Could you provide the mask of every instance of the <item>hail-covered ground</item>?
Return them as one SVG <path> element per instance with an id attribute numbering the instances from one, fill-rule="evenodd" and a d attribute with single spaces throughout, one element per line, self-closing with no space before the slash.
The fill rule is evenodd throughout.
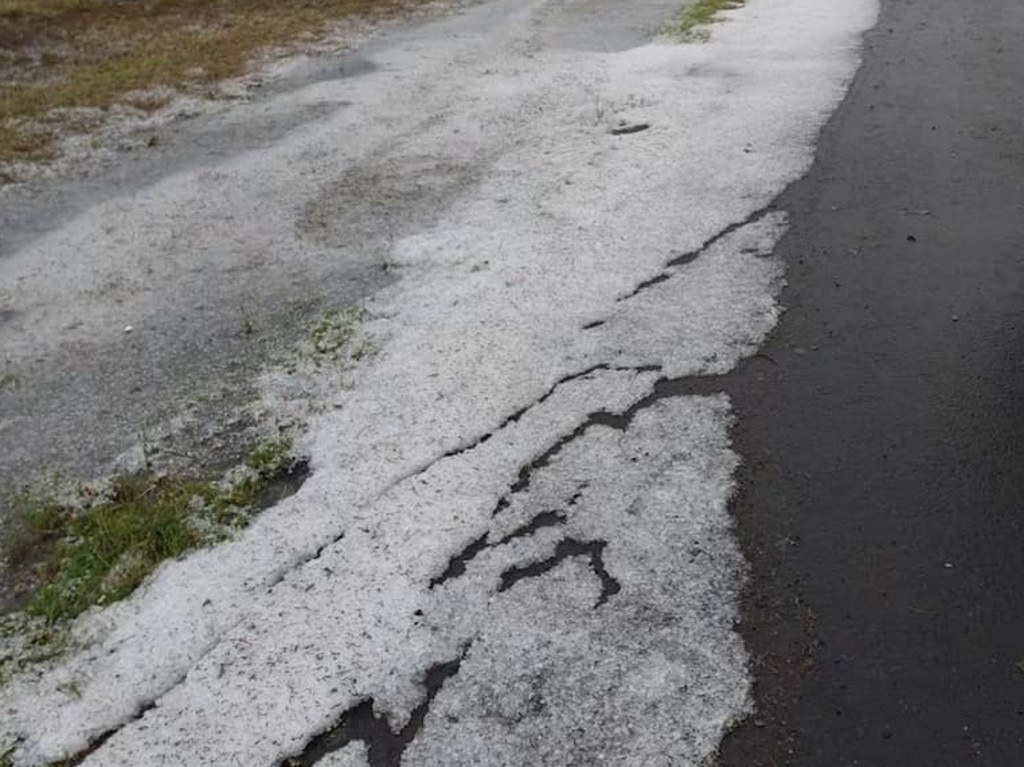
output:
<path id="1" fill-rule="evenodd" d="M 816 136 L 855 73 L 860 35 L 875 19 L 875 0 L 750 0 L 697 44 L 641 35 L 669 17 L 678 3 L 491 0 L 436 21 L 394 32 L 362 53 L 375 66 L 358 77 L 315 83 L 268 106 L 283 111 L 336 102 L 338 109 L 264 148 L 162 180 L 138 194 L 100 204 L 18 254 L 5 267 L 33 299 L 34 343 L 44 343 L 76 307 L 96 322 L 75 332 L 102 333 L 105 316 L 87 308 L 95 275 L 88 263 L 143 262 L 187 290 L 190 259 L 242 263 L 253 252 L 293 269 L 364 247 L 380 250 L 399 279 L 368 302 L 365 333 L 376 349 L 312 421 L 307 445 L 315 471 L 299 493 L 266 512 L 235 540 L 167 564 L 131 599 L 78 620 L 75 651 L 52 668 L 15 679 L 0 692 L 0 752 L 13 745 L 15 765 L 36 765 L 77 754 L 85 765 L 624 765 L 699 765 L 714 752 L 725 730 L 751 710 L 750 681 L 736 623 L 744 569 L 727 510 L 739 457 L 730 449 L 731 404 L 714 379 L 756 351 L 777 320 L 783 268 L 771 253 L 788 222 L 771 201 L 810 167 Z M 143 307 L 148 297 L 126 291 L 122 301 Z"/>

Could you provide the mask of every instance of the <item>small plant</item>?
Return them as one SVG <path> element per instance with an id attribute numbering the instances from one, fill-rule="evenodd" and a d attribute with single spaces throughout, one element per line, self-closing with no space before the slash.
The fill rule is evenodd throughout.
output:
<path id="1" fill-rule="evenodd" d="M 287 438 L 261 441 L 250 454 L 245 463 L 246 471 L 241 473 L 228 484 L 228 489 L 221 497 L 221 503 L 216 510 L 219 517 L 225 517 L 222 521 L 226 523 L 241 510 L 249 510 L 259 503 L 261 497 L 268 488 L 278 477 L 290 472 L 296 461 L 292 451 L 292 442 Z M 237 527 L 237 521 L 232 524 Z"/>
<path id="2" fill-rule="evenodd" d="M 683 42 L 706 42 L 710 37 L 710 25 L 721 21 L 719 14 L 724 11 L 739 9 L 744 5 L 745 0 L 699 0 L 684 8 L 681 12 L 668 26 L 666 32 Z"/>
<path id="3" fill-rule="evenodd" d="M 292 453 L 292 440 L 282 438 L 262 441 L 253 449 L 246 461 L 247 465 L 262 476 L 271 476 L 281 471 L 290 462 Z"/>
<path id="4" fill-rule="evenodd" d="M 342 348 L 355 334 L 364 319 L 364 313 L 359 309 L 352 307 L 325 312 L 310 331 L 310 340 L 315 351 L 321 354 L 333 354 Z"/>

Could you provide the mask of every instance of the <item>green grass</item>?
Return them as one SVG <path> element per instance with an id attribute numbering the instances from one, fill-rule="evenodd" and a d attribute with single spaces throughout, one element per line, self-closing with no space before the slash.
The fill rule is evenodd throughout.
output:
<path id="1" fill-rule="evenodd" d="M 95 605 L 105 605 L 127 597 L 165 560 L 175 558 L 193 549 L 221 540 L 249 521 L 261 496 L 292 462 L 291 443 L 285 439 L 259 443 L 247 459 L 247 469 L 230 482 L 143 473 L 114 477 L 105 493 L 91 500 L 96 491 L 82 489 L 83 497 L 93 501 L 86 510 L 44 495 L 26 494 L 15 501 L 13 520 L 4 528 L 0 556 L 8 567 L 27 574 L 26 592 L 31 594 L 24 612 L 52 625 L 72 619 Z"/>
<path id="2" fill-rule="evenodd" d="M 37 574 L 42 584 L 29 603 L 27 611 L 51 622 L 76 616 L 95 604 L 105 604 L 122 599 L 129 594 L 164 560 L 176 557 L 207 542 L 205 533 L 192 522 L 194 497 L 204 505 L 212 503 L 216 497 L 209 483 L 142 474 L 114 479 L 107 499 L 85 513 L 75 514 L 56 505 L 34 509 L 31 516 L 47 520 L 57 527 L 57 541 L 48 560 L 40 565 Z"/>
<path id="3" fill-rule="evenodd" d="M 684 42 L 706 42 L 710 37 L 710 25 L 721 21 L 719 14 L 724 11 L 739 9 L 744 5 L 745 0 L 699 0 L 690 5 L 686 6 L 676 18 L 669 24 L 667 32 L 671 35 Z"/>

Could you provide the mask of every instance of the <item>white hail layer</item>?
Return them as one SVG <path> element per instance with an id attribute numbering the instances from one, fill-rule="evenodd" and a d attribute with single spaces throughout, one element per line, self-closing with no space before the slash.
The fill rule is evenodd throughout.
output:
<path id="1" fill-rule="evenodd" d="M 617 54 L 539 51 L 529 43 L 532 6 L 495 2 L 409 34 L 379 54 L 376 74 L 312 86 L 281 101 L 338 99 L 356 105 L 261 152 L 165 180 L 141 196 L 100 206 L 4 265 L 38 287 L 40 340 L 53 323 L 40 264 L 82 280 L 83 297 L 105 267 L 76 267 L 82 247 L 111 260 L 130 252 L 172 275 L 196 251 L 234 261 L 254 247 L 296 264 L 326 256 L 295 233 L 296 213 L 355 167 L 398 176 L 442 163 L 466 168 L 471 180 L 457 202 L 427 228 L 395 241 L 390 257 L 405 269 L 402 281 L 373 299 L 371 332 L 386 342 L 337 409 L 313 423 L 314 475 L 297 495 L 267 512 L 236 540 L 167 565 L 132 599 L 80 620 L 76 631 L 91 644 L 43 676 L 15 679 L 0 695 L 0 744 L 19 738 L 18 763 L 35 764 L 80 750 L 99 734 L 127 722 L 86 764 L 266 765 L 298 751 L 349 707 L 369 697 L 398 730 L 423 698 L 422 675 L 430 666 L 465 654 L 459 674 L 447 682 L 405 758 L 411 763 L 698 764 L 716 745 L 725 725 L 746 710 L 748 683 L 741 644 L 732 629 L 741 569 L 725 509 L 736 459 L 728 447 L 728 406 L 725 398 L 676 398 L 639 411 L 624 432 L 596 425 L 565 446 L 493 520 L 492 511 L 526 465 L 575 431 L 596 411 L 622 413 L 649 394 L 658 378 L 724 373 L 756 349 L 777 319 L 781 266 L 768 256 L 785 226 L 781 214 L 768 214 L 724 237 L 690 263 L 665 269 L 666 263 L 762 208 L 810 166 L 817 131 L 838 102 L 856 66 L 859 35 L 875 18 L 872 1 L 752 0 L 703 45 L 651 44 Z M 605 565 L 622 589 L 595 611 L 600 582 L 585 558 L 571 557 L 544 576 L 498 591 L 502 571 L 549 557 L 563 537 L 606 541 Z M 484 533 L 493 542 L 544 510 L 562 511 L 563 523 L 485 550 L 460 578 L 428 588 L 454 554 Z M 649 130 L 618 138 L 607 130 L 619 121 L 650 123 Z M 631 297 L 636 286 L 663 272 L 668 278 Z M 108 235 L 111 220 L 131 234 Z M 524 406 L 522 418 L 498 427 Z"/>

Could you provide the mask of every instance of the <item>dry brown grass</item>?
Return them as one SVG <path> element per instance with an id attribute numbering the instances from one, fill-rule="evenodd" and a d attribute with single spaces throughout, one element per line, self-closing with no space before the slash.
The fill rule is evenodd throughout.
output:
<path id="1" fill-rule="evenodd" d="M 67 116 L 54 111 L 69 107 L 105 107 L 126 102 L 144 110 L 162 107 L 162 100 L 137 96 L 138 92 L 163 86 L 181 90 L 205 90 L 218 81 L 243 73 L 248 63 L 268 48 L 317 37 L 329 23 L 356 16 L 381 17 L 394 14 L 424 0 L 0 0 L 0 162 L 53 156 L 56 130 L 86 130 L 95 126 L 70 124 Z"/>

